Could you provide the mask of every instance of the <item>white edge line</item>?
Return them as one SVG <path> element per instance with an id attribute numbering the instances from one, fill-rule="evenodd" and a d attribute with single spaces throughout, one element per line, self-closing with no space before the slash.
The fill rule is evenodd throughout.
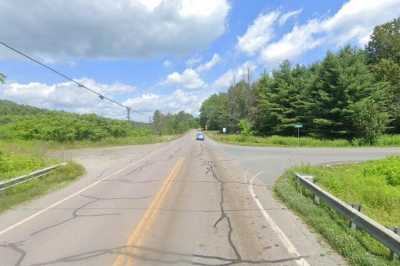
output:
<path id="1" fill-rule="evenodd" d="M 130 167 L 136 166 L 137 165 L 143 161 L 147 159 L 154 154 L 161 151 L 165 149 L 171 145 L 171 143 L 163 148 L 155 150 L 151 152 L 146 156 L 132 164 L 128 164 L 128 165 L 109 175 L 100 179 L 80 190 L 54 203 L 46 208 L 41 210 L 14 224 L 0 231 L 0 236 L 1 236 L 10 231 L 30 221 L 44 213 L 71 199 L 75 197 L 97 185 L 105 180 L 106 180 L 122 172 Z"/>
<path id="2" fill-rule="evenodd" d="M 301 257 L 300 253 L 298 251 L 294 245 L 279 227 L 273 220 L 263 207 L 260 201 L 257 197 L 255 192 L 254 191 L 253 183 L 255 178 L 262 174 L 264 172 L 261 172 L 263 171 L 259 172 L 250 179 L 248 185 L 249 192 L 260 211 L 265 219 L 269 224 L 273 230 L 274 231 L 276 232 L 279 238 L 288 251 L 290 253 L 296 255 L 296 256 Z M 304 258 L 300 258 L 296 260 L 297 265 L 304 266 L 310 266 L 310 265 Z"/>

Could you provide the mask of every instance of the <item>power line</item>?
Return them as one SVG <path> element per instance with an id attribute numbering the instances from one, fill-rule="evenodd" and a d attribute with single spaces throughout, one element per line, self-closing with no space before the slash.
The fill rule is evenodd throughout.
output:
<path id="1" fill-rule="evenodd" d="M 102 100 L 106 100 L 123 108 L 127 111 L 127 119 L 130 120 L 130 113 L 132 112 L 131 107 L 129 107 L 98 92 L 75 80 L 71 77 L 65 74 L 64 74 L 48 65 L 45 64 L 36 59 L 21 51 L 11 46 L 4 42 L 0 41 L 0 45 L 4 46 L 5 47 L 33 62 L 52 72 L 61 77 L 73 83 L 79 87 L 84 89 L 96 95 Z"/>

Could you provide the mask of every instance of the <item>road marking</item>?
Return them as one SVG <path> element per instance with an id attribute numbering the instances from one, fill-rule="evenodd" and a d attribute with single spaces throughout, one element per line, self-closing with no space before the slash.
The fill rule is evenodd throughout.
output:
<path id="1" fill-rule="evenodd" d="M 294 245 L 279 227 L 273 220 L 266 211 L 262 205 L 255 192 L 254 193 L 254 188 L 253 183 L 255 178 L 264 172 L 260 171 L 262 172 L 259 172 L 255 175 L 249 180 L 247 181 L 249 182 L 248 187 L 250 193 L 257 206 L 265 219 L 269 224 L 275 233 L 276 232 L 279 238 L 288 251 L 290 253 L 295 255 L 299 257 L 301 257 L 300 253 L 298 251 Z M 301 258 L 296 260 L 297 265 L 304 266 L 310 266 L 310 264 L 303 258 Z"/>
<path id="2" fill-rule="evenodd" d="M 88 190 L 102 182 L 114 176 L 119 174 L 129 168 L 137 165 L 146 160 L 154 154 L 158 152 L 162 151 L 168 147 L 170 146 L 168 145 L 164 147 L 165 148 L 155 150 L 151 152 L 147 155 L 141 159 L 120 169 L 117 171 L 105 177 L 98 180 L 77 192 L 70 195 L 65 198 L 58 201 L 54 203 L 46 208 L 41 210 L 22 220 L 0 231 L 0 236 L 1 236 L 10 231 L 30 221 L 44 213 L 52 209 L 73 198 Z"/>
<path id="3" fill-rule="evenodd" d="M 164 181 L 160 189 L 154 197 L 146 211 L 139 222 L 135 227 L 129 237 L 126 246 L 131 247 L 139 246 L 142 241 L 145 234 L 150 227 L 153 223 L 164 200 L 169 190 L 173 183 L 173 181 L 179 173 L 182 167 L 184 160 L 182 157 L 177 162 Z M 135 264 L 132 257 L 128 257 L 122 254 L 120 254 L 116 259 L 112 266 L 118 266 L 127 265 L 131 266 Z"/>

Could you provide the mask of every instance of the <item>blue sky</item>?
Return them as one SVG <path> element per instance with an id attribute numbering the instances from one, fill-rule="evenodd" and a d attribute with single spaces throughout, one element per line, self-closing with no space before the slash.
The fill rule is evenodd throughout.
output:
<path id="1" fill-rule="evenodd" d="M 182 109 L 196 115 L 202 101 L 213 93 L 224 91 L 234 80 L 239 80 L 247 70 L 251 71 L 254 80 L 264 71 L 270 72 L 286 59 L 293 63 L 308 64 L 322 59 L 327 50 L 336 50 L 347 44 L 361 47 L 365 45 L 374 26 L 400 16 L 400 0 L 297 1 L 219 0 L 110 0 L 86 1 L 39 0 L 29 3 L 23 0 L 0 2 L 2 41 L 30 54 L 98 91 L 118 100 L 140 112 L 133 115 L 136 120 L 147 121 L 156 108 L 164 112 L 176 112 Z M 47 71 L 14 55 L 4 48 L 0 48 L 0 72 L 7 74 L 7 83 L 0 86 L 0 98 L 41 107 L 82 113 L 93 112 L 110 117 L 123 118 L 124 111 L 87 93 Z"/>

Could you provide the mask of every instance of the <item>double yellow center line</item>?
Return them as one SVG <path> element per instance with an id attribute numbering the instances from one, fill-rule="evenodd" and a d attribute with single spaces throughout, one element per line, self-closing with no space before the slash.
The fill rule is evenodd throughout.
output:
<path id="1" fill-rule="evenodd" d="M 164 181 L 160 189 L 154 197 L 146 211 L 139 222 L 134 229 L 130 235 L 126 245 L 127 247 L 125 251 L 132 254 L 126 255 L 120 254 L 116 259 L 113 266 L 124 266 L 128 265 L 130 266 L 134 265 L 134 261 L 133 257 L 134 253 L 132 251 L 136 248 L 134 247 L 139 247 L 144 238 L 146 233 L 153 223 L 164 200 L 173 183 L 173 181 L 179 173 L 182 168 L 184 160 L 182 157 L 176 163 Z"/>

